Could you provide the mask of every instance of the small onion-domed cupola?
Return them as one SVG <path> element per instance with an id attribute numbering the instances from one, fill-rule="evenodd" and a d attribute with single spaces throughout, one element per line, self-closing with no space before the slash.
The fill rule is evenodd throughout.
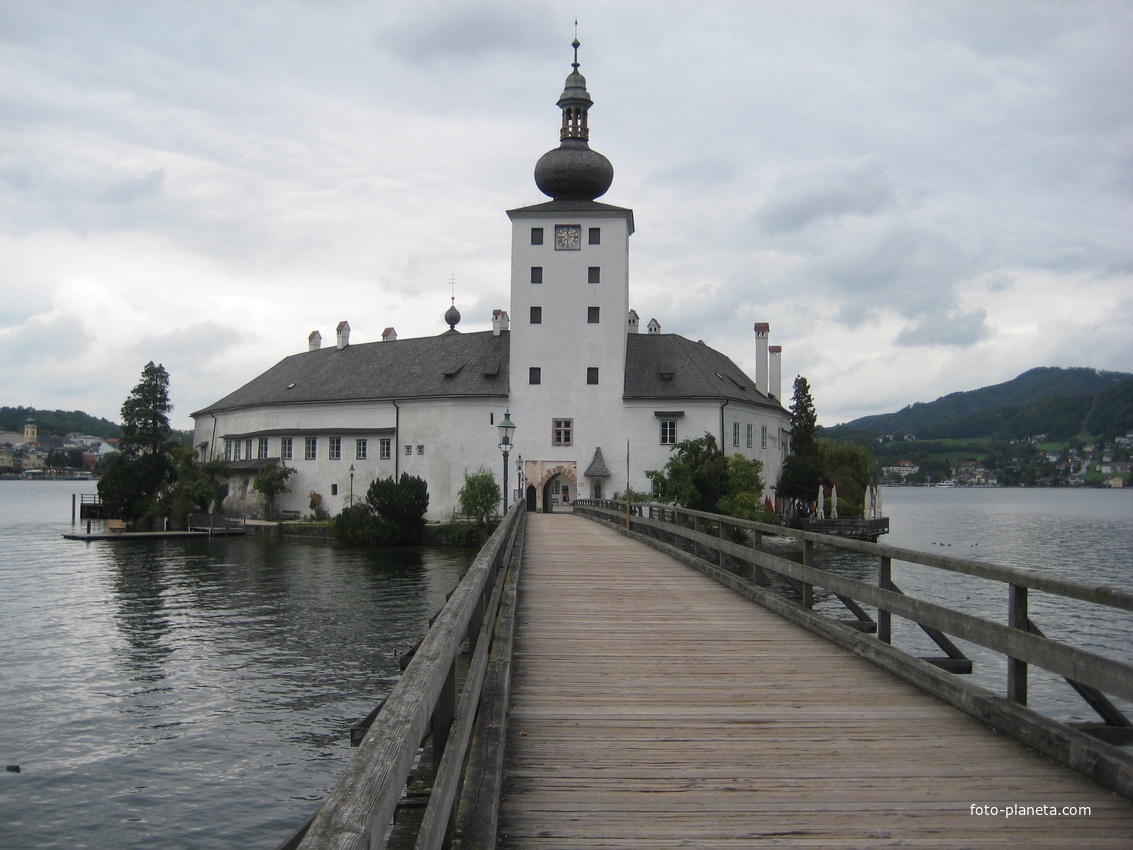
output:
<path id="1" fill-rule="evenodd" d="M 444 316 L 445 322 L 449 324 L 450 331 L 454 331 L 456 325 L 461 321 L 461 314 L 455 306 L 455 298 L 453 295 L 451 305 L 446 312 Z"/>
<path id="2" fill-rule="evenodd" d="M 579 74 L 578 49 L 580 44 L 577 38 L 571 43 L 574 50 L 574 62 L 558 104 L 562 111 L 561 143 L 559 147 L 544 154 L 535 166 L 535 182 L 540 191 L 556 200 L 592 200 L 604 194 L 610 187 L 613 177 L 613 168 L 607 157 L 589 148 L 588 110 L 592 103 L 583 75 Z"/>

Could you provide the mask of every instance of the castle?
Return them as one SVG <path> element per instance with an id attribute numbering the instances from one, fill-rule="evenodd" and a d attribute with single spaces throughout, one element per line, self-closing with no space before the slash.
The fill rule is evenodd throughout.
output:
<path id="1" fill-rule="evenodd" d="M 781 349 L 769 344 L 769 325 L 755 324 L 756 374 L 754 381 L 723 354 L 700 342 L 662 331 L 655 319 L 640 333 L 638 314 L 629 306 L 629 239 L 634 231 L 633 210 L 598 202 L 612 184 L 613 169 L 607 158 L 589 147 L 588 113 L 592 102 L 579 68 L 576 39 L 573 64 L 558 104 L 562 111 L 560 145 L 537 160 L 534 182 L 552 200 L 507 211 L 512 224 L 510 310 L 494 310 L 491 331 L 463 333 L 456 329 L 461 317 L 454 304 L 444 316 L 449 329 L 436 336 L 400 340 L 390 327 L 378 342 L 351 343 L 349 323 L 338 324 L 334 346 L 324 346 L 318 330 L 309 336 L 307 350 L 287 357 L 239 389 L 195 413 L 194 443 L 202 460 L 224 457 L 233 471 L 226 509 L 256 514 L 263 502 L 250 488 L 254 474 L 268 464 L 282 463 L 296 470 L 276 507 L 305 512 L 311 493 L 318 493 L 330 514 L 363 495 L 371 480 L 409 473 L 428 482 L 431 520 L 452 515 L 466 474 L 482 468 L 503 473 L 498 425 L 507 417 L 516 425 L 508 459 L 508 499 L 525 498 L 529 510 L 552 510 L 580 498 L 607 498 L 626 489 L 649 491 L 646 470 L 663 468 L 676 442 L 712 433 L 725 452 L 761 460 L 768 489 L 775 484 L 789 449 L 790 416 L 781 403 Z"/>

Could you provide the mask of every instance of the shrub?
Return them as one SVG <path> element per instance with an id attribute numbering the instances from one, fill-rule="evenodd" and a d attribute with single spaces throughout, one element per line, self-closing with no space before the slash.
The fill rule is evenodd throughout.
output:
<path id="1" fill-rule="evenodd" d="M 458 494 L 460 512 L 464 515 L 475 519 L 478 526 L 485 527 L 491 518 L 495 516 L 502 500 L 500 487 L 493 473 L 482 467 L 473 474 L 464 473 L 464 484 Z"/>
<path id="2" fill-rule="evenodd" d="M 347 508 L 334 519 L 334 534 L 345 543 L 367 545 L 412 545 L 420 542 L 425 524 L 424 516 L 429 502 L 427 486 L 423 479 L 403 473 L 396 483 L 393 478 L 377 479 L 371 483 L 364 502 Z"/>

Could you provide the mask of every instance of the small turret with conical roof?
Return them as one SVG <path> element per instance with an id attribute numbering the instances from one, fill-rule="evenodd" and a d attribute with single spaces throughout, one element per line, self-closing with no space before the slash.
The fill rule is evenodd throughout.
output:
<path id="1" fill-rule="evenodd" d="M 580 43 L 576 37 L 572 43 L 574 50 L 573 71 L 567 76 L 564 90 L 557 103 L 563 112 L 559 147 L 544 154 L 537 163 L 534 174 L 537 187 L 545 194 L 556 200 L 592 200 L 603 195 L 610 187 L 613 177 L 613 168 L 607 157 L 589 148 L 588 110 L 592 104 L 583 75 L 579 72 L 578 51 Z"/>

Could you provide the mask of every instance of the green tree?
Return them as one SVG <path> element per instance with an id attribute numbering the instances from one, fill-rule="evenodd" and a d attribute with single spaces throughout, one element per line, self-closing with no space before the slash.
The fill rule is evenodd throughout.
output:
<path id="1" fill-rule="evenodd" d="M 159 500 L 172 484 L 175 474 L 171 451 L 173 445 L 168 413 L 172 408 L 168 395 L 169 376 L 163 367 L 150 361 L 143 370 L 141 378 L 123 404 L 121 411 L 123 436 L 120 441 L 117 457 L 97 485 L 100 498 L 115 515 L 128 520 L 146 519 L 153 524 L 160 516 Z"/>
<path id="2" fill-rule="evenodd" d="M 878 478 L 880 469 L 876 459 L 870 450 L 857 443 L 840 443 L 820 438 L 816 443 L 823 479 L 827 482 L 837 486 L 840 516 L 848 517 L 864 515 L 866 489 Z"/>
<path id="3" fill-rule="evenodd" d="M 726 456 L 711 434 L 706 433 L 703 437 L 684 441 L 674 446 L 674 453 L 662 470 L 647 471 L 659 499 L 666 502 L 673 502 L 687 508 L 766 522 L 778 520 L 763 504 L 762 462 L 739 455 Z"/>
<path id="4" fill-rule="evenodd" d="M 764 502 L 764 484 L 762 476 L 763 467 L 760 461 L 747 458 L 741 455 L 732 455 L 727 458 L 727 479 L 726 494 L 720 498 L 717 507 L 719 513 L 744 519 L 763 522 L 779 522 L 778 516 L 768 510 Z"/>
<path id="5" fill-rule="evenodd" d="M 674 446 L 672 455 L 662 470 L 650 470 L 646 472 L 660 501 L 674 503 L 690 509 L 708 512 L 717 512 L 720 499 L 727 493 L 727 459 L 712 435 L 706 432 L 703 437 L 684 440 Z"/>
<path id="6" fill-rule="evenodd" d="M 119 451 L 129 458 L 134 458 L 144 454 L 158 455 L 167 452 L 172 442 L 172 430 L 167 416 L 172 409 L 168 394 L 169 376 L 164 367 L 151 361 L 143 369 L 140 381 L 133 389 L 121 407 L 122 425 L 122 437 L 119 443 Z"/>
<path id="7" fill-rule="evenodd" d="M 220 506 L 227 494 L 229 469 L 224 459 L 214 459 L 205 463 L 198 462 L 195 451 L 190 446 L 175 446 L 172 452 L 176 476 L 168 501 L 167 513 L 175 527 L 181 528 L 186 527 L 189 513 L 207 513 Z"/>
<path id="8" fill-rule="evenodd" d="M 252 487 L 253 491 L 261 493 L 265 498 L 265 518 L 270 519 L 274 514 L 274 501 L 277 496 L 290 490 L 287 480 L 297 471 L 281 463 L 279 464 L 272 463 L 259 471 L 253 480 Z"/>
<path id="9" fill-rule="evenodd" d="M 474 473 L 464 472 L 464 483 L 458 494 L 459 509 L 462 514 L 474 518 L 479 526 L 487 526 L 489 521 L 501 506 L 501 489 L 493 473 L 482 467 Z"/>
<path id="10" fill-rule="evenodd" d="M 816 438 L 817 418 L 815 407 L 807 379 L 800 375 L 795 378 L 793 400 L 791 405 L 792 453 L 785 461 L 776 490 L 782 498 L 792 500 L 801 500 L 808 503 L 815 498 L 819 486 L 825 481 Z"/>
<path id="11" fill-rule="evenodd" d="M 804 376 L 798 375 L 795 380 L 791 410 L 792 445 L 794 453 L 801 456 L 809 456 L 816 452 L 817 415 L 808 381 Z"/>

